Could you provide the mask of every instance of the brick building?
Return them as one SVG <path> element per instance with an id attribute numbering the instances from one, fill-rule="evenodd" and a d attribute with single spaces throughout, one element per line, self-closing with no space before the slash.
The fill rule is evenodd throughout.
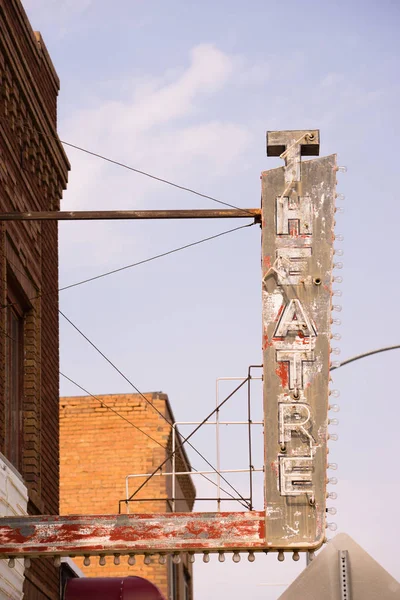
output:
<path id="1" fill-rule="evenodd" d="M 103 395 L 96 397 L 62 397 L 60 401 L 60 514 L 117 514 L 119 509 L 119 501 L 126 498 L 126 475 L 150 473 L 162 463 L 172 448 L 172 429 L 170 424 L 174 421 L 167 395 L 159 393 L 144 394 L 163 417 L 139 394 Z M 186 555 L 182 555 L 182 562 L 176 565 L 169 557 L 165 565 L 159 564 L 157 556 L 149 558 L 151 564 L 145 565 L 142 557 L 138 557 L 135 566 L 128 565 L 126 557 L 121 557 L 119 566 L 114 564 L 112 558 L 108 557 L 105 566 L 100 566 L 98 557 L 92 557 L 90 566 L 85 566 L 82 559 L 74 559 L 87 577 L 101 577 L 137 575 L 148 579 L 157 585 L 162 593 L 171 600 L 189 600 L 192 596 L 192 571 Z M 139 502 L 129 503 L 129 513 L 167 512 L 172 510 L 172 477 L 158 476 L 151 479 L 137 496 Z M 191 511 L 195 500 L 195 488 L 189 475 L 176 476 L 176 499 L 175 511 Z M 182 448 L 176 459 L 176 471 L 190 471 L 190 463 Z M 130 495 L 144 481 L 143 477 L 129 479 L 129 491 Z M 172 465 L 167 463 L 163 470 L 170 473 Z M 126 503 L 121 503 L 121 513 L 128 510 Z M 137 427 L 145 431 L 152 439 L 144 435 Z"/>
<path id="2" fill-rule="evenodd" d="M 56 222 L 9 222 L 0 222 L 0 474 L 0 510 L 2 515 L 29 514 L 57 514 L 59 509 L 58 352 L 58 301 L 56 292 L 58 285 L 58 243 Z M 0 7 L 0 211 L 58 210 L 63 190 L 66 186 L 69 165 L 57 135 L 57 100 L 59 81 L 40 34 L 33 31 L 19 0 L 2 0 Z M 59 598 L 59 571 L 49 560 L 35 559 L 32 563 L 17 561 L 16 569 L 10 569 L 5 561 L 0 561 L 0 598 L 21 598 L 23 591 L 25 600 L 39 600 Z"/>

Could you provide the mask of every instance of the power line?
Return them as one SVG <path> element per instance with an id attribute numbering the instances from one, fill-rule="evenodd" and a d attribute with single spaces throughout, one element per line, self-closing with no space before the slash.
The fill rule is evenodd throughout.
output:
<path id="1" fill-rule="evenodd" d="M 110 158 L 77 145 L 60 139 L 58 135 L 47 134 L 42 131 L 23 123 L 21 118 L 21 128 L 33 131 L 38 134 L 61 143 L 66 146 L 70 147 L 94 157 L 144 176 L 176 188 L 193 194 L 203 198 L 208 199 L 219 204 L 224 205 L 242 212 L 247 212 L 246 209 L 243 209 L 229 203 L 219 200 L 214 197 L 197 191 L 191 188 L 184 186 L 133 167 L 124 163 Z M 8 118 L 0 117 L 4 120 L 8 122 Z"/>
<path id="2" fill-rule="evenodd" d="M 166 418 L 140 391 L 118 368 L 115 364 L 110 361 L 107 357 L 66 315 L 59 309 L 59 313 L 75 328 L 78 333 L 83 336 L 86 341 L 119 373 L 148 404 L 153 407 L 159 415 L 171 425 L 171 424 Z M 210 461 L 207 460 L 204 455 L 195 448 L 190 442 L 189 445 L 217 474 L 217 471 Z M 227 232 L 223 232 L 221 233 L 206 239 L 212 239 L 220 236 L 232 231 L 253 225 L 253 223 L 236 228 Z M 222 474 L 218 473 L 220 476 L 235 492 L 239 496 L 245 501 L 243 497 L 230 483 Z M 201 240 L 200 242 L 196 242 L 185 246 L 186 248 L 206 240 Z M 14 265 L 26 278 L 28 276 L 17 267 Z M 174 250 L 163 254 L 163 256 L 171 253 L 178 250 Z M 2 307 L 6 308 L 14 303 L 11 303 Z M 153 259 L 148 259 L 144 262 L 146 262 Z"/>
<path id="3" fill-rule="evenodd" d="M 166 448 L 161 443 L 135 424 L 120 413 L 101 400 L 96 396 L 92 394 L 88 391 L 82 386 L 60 371 L 59 374 L 60 375 L 85 393 L 92 398 L 96 400 L 103 406 L 112 412 L 125 421 L 130 425 L 148 438 L 156 444 L 160 446 L 164 449 Z"/>
<path id="4" fill-rule="evenodd" d="M 170 425 L 172 424 L 146 397 L 133 383 L 103 352 L 88 338 L 78 326 L 74 323 L 59 309 L 59 314 L 86 340 L 110 365 L 125 380 L 147 403 L 151 405 L 158 414 Z"/>
<path id="5" fill-rule="evenodd" d="M 102 405 L 147 437 L 162 448 L 167 451 L 167 447 L 165 446 L 142 429 L 133 423 L 120 413 L 92 394 L 82 386 L 72 379 L 60 371 L 59 374 L 88 395 L 98 401 Z M 18 346 L 21 343 L 10 335 L 0 326 L 0 333 L 4 336 L 15 342 Z M 240 502 L 243 506 L 248 507 L 239 499 L 234 497 L 231 493 L 220 486 L 221 491 L 222 491 L 234 500 Z M 208 477 L 204 473 L 200 473 L 201 476 L 212 484 L 217 487 L 217 483 Z M 199 471 L 191 465 L 191 469 L 196 472 Z M 41 365 L 42 361 L 37 358 L 37 362 Z M 177 448 L 171 456 L 177 452 L 179 448 Z"/>
<path id="6" fill-rule="evenodd" d="M 182 250 L 190 248 L 208 241 L 210 241 L 245 228 L 253 226 L 256 223 L 250 223 L 245 225 L 228 230 L 219 233 L 185 245 L 162 253 L 154 256 L 107 272 L 69 285 L 61 287 L 58 291 L 62 291 L 108 276 L 140 265 L 145 264 L 160 258 L 173 254 Z"/>
<path id="7" fill-rule="evenodd" d="M 139 266 L 181 251 L 218 238 L 223 236 L 254 225 L 256 223 L 251 223 L 227 230 L 226 230 L 217 234 L 204 238 L 173 249 L 128 265 L 85 279 L 53 290 L 49 292 L 40 293 L 27 299 L 29 300 L 34 300 L 43 297 L 57 294 L 62 291 L 76 287 L 119 272 Z M 30 281 L 30 279 L 27 274 L 17 267 L 14 263 L 10 263 L 22 274 Z M 0 309 L 4 309 L 15 304 L 16 303 L 9 303 L 0 307 Z"/>
<path id="8" fill-rule="evenodd" d="M 164 420 L 171 426 L 173 425 L 137 387 L 91 340 L 83 332 L 78 326 L 74 323 L 60 310 L 59 311 L 60 315 L 95 349 L 106 362 L 108 362 L 113 369 L 117 371 L 118 374 L 122 376 L 125 381 L 144 399 L 146 403 L 150 405 L 159 415 Z M 212 464 L 192 443 L 188 442 L 188 444 L 225 482 L 244 502 L 245 500 L 242 495 L 238 491 Z M 199 429 L 198 426 L 189 437 Z M 186 438 L 187 441 L 189 438 Z M 202 424 L 204 424 L 204 420 Z"/>
<path id="9" fill-rule="evenodd" d="M 159 446 L 164 450 L 168 448 L 145 431 L 139 427 L 120 413 L 107 404 L 102 400 L 96 396 L 92 394 L 82 386 L 72 379 L 60 371 L 59 374 L 78 388 L 86 394 L 91 397 L 97 401 L 103 406 L 126 422 Z M 215 486 L 217 486 L 217 484 L 203 473 L 200 473 L 204 478 Z M 220 489 L 234 500 L 237 500 L 230 492 L 221 487 Z M 191 465 L 191 469 L 195 472 L 199 471 Z M 11 336 L 7 336 L 12 340 Z"/>

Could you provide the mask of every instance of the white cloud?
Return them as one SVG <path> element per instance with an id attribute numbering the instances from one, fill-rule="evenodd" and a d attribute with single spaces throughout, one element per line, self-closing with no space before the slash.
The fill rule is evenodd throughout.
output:
<path id="1" fill-rule="evenodd" d="M 96 106 L 78 111 L 60 125 L 62 138 L 135 167 L 191 187 L 205 187 L 201 180 L 207 175 L 207 189 L 211 187 L 213 181 L 227 174 L 233 165 L 238 166 L 241 156 L 250 143 L 251 135 L 246 127 L 230 121 L 211 118 L 203 111 L 206 103 L 212 103 L 245 67 L 243 63 L 210 44 L 203 44 L 191 49 L 189 65 L 185 68 L 175 68 L 156 78 L 146 75 L 141 79 L 126 79 L 120 83 L 125 95 L 106 102 L 99 98 Z M 160 198 L 168 197 L 169 189 L 146 178 L 77 151 L 66 148 L 72 163 L 69 186 L 62 204 L 64 210 L 131 208 L 153 208 L 163 202 Z M 84 228 L 74 227 L 73 244 L 67 234 L 61 234 L 61 252 L 72 258 L 74 254 L 81 264 L 110 264 L 109 244 L 105 245 L 103 231 L 108 228 L 99 226 L 89 240 Z M 118 248 L 124 248 L 124 253 L 142 242 L 138 239 L 126 238 L 122 230 L 115 248 L 114 259 L 118 258 Z M 178 202 L 187 202 L 187 195 L 179 194 Z"/>
<path id="2" fill-rule="evenodd" d="M 118 134 L 126 137 L 127 134 L 146 132 L 155 127 L 190 115 L 204 96 L 209 96 L 221 90 L 229 80 L 234 71 L 234 59 L 225 54 L 212 45 L 202 44 L 191 50 L 191 62 L 188 68 L 177 75 L 176 71 L 157 78 L 145 76 L 141 79 L 136 78 L 131 82 L 132 90 L 129 97 L 99 104 L 97 108 L 83 110 L 65 124 L 68 129 L 75 129 L 87 138 L 87 133 L 94 134 L 107 133 L 110 137 Z M 124 81 L 121 86 L 127 91 L 129 85 Z M 169 82 L 165 80 L 173 73 L 175 78 Z M 113 87 L 119 88 L 120 83 Z"/>

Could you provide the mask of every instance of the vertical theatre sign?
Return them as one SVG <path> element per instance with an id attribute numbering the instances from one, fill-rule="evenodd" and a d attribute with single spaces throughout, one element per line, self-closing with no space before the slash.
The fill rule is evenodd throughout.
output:
<path id="1" fill-rule="evenodd" d="M 50 516 L 42 515 L 0 518 L 0 558 L 7 558 L 11 567 L 16 557 L 59 556 L 100 556 L 100 564 L 104 564 L 105 556 L 114 554 L 115 560 L 128 553 L 131 565 L 137 553 L 148 557 L 158 553 L 160 562 L 164 564 L 166 554 L 195 553 L 204 553 L 204 560 L 208 563 L 210 552 L 233 552 L 233 561 L 238 562 L 238 552 L 249 550 L 249 560 L 254 560 L 254 551 L 276 550 L 280 560 L 284 551 L 293 551 L 293 558 L 298 558 L 298 551 L 317 549 L 325 539 L 330 344 L 336 167 L 336 155 L 301 162 L 301 157 L 319 155 L 319 131 L 273 131 L 267 134 L 267 155 L 284 158 L 285 166 L 262 173 L 262 270 L 265 449 L 265 510 L 243 512 L 135 514 Z"/>
<path id="2" fill-rule="evenodd" d="M 327 437 L 332 273 L 336 172 L 336 155 L 301 162 L 301 156 L 319 155 L 319 130 L 267 132 L 267 155 L 285 158 L 285 166 L 264 172 L 262 176 L 263 340 L 265 437 L 265 467 L 266 539 L 269 546 L 285 548 L 314 548 L 321 544 L 325 536 Z"/>

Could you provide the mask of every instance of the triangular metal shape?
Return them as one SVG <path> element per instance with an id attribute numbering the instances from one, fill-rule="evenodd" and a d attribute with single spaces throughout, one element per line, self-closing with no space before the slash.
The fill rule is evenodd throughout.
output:
<path id="1" fill-rule="evenodd" d="M 329 542 L 326 547 L 296 579 L 284 593 L 280 596 L 279 600 L 400 600 L 400 584 L 377 562 L 347 534 L 339 534 Z"/>

